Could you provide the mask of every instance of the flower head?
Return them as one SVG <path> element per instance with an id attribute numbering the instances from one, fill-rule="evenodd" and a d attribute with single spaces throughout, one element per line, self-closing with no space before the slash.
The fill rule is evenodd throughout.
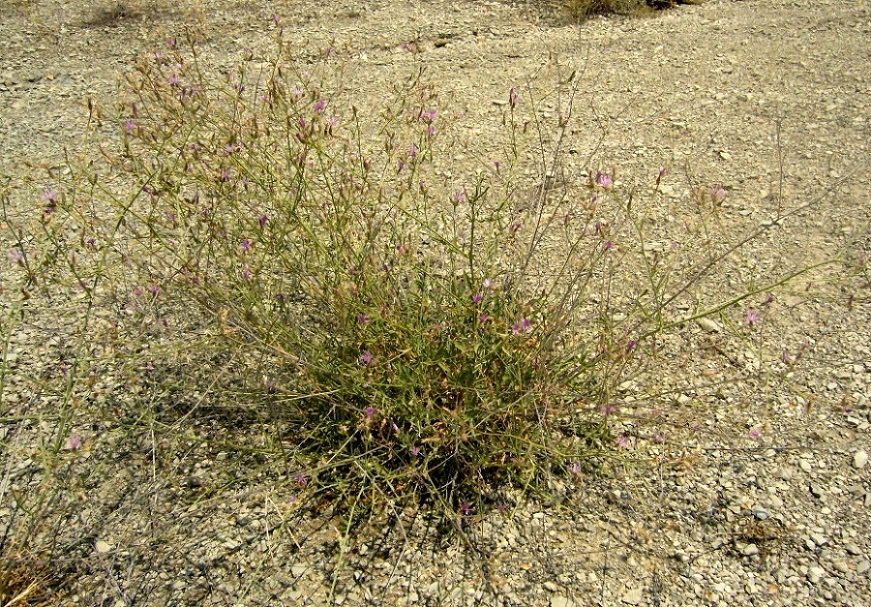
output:
<path id="1" fill-rule="evenodd" d="M 129 135 L 136 131 L 136 124 L 134 120 L 130 119 L 125 121 L 123 125 L 124 132 Z"/>
<path id="2" fill-rule="evenodd" d="M 518 335 L 522 332 L 529 330 L 531 326 L 531 322 L 526 318 L 522 318 L 522 319 L 516 322 L 511 325 L 513 335 Z"/>
<path id="3" fill-rule="evenodd" d="M 724 200 L 726 196 L 726 191 L 722 185 L 718 184 L 709 188 L 708 193 L 713 203 L 718 204 Z"/>
<path id="4" fill-rule="evenodd" d="M 745 314 L 745 318 L 748 324 L 752 326 L 756 324 L 761 320 L 761 316 L 758 311 L 753 309 L 749 309 Z"/>
<path id="5" fill-rule="evenodd" d="M 467 501 L 462 501 L 459 505 L 459 509 L 461 513 L 465 516 L 467 516 L 472 513 L 472 509 L 470 505 Z"/>
<path id="6" fill-rule="evenodd" d="M 247 239 L 243 239 L 240 243 L 240 249 L 243 251 L 248 251 L 252 248 L 252 244 L 251 240 L 246 238 Z"/>
<path id="7" fill-rule="evenodd" d="M 617 447 L 622 448 L 627 448 L 629 444 L 629 438 L 625 433 L 615 439 L 615 443 Z"/>
<path id="8" fill-rule="evenodd" d="M 475 304 L 479 304 L 483 301 L 483 297 L 481 293 L 476 293 L 472 295 L 472 302 Z"/>
<path id="9" fill-rule="evenodd" d="M 66 442 L 65 447 L 67 450 L 74 451 L 80 449 L 82 445 L 82 439 L 77 436 L 70 436 Z"/>
<path id="10" fill-rule="evenodd" d="M 376 415 L 377 411 L 374 407 L 370 405 L 371 406 L 367 406 L 364 412 L 366 418 L 369 419 L 373 418 Z"/>
<path id="11" fill-rule="evenodd" d="M 610 189 L 613 185 L 613 181 L 612 177 L 605 173 L 597 172 L 595 177 L 595 181 L 596 185 L 604 189 Z"/>
<path id="12" fill-rule="evenodd" d="M 309 482 L 309 477 L 305 473 L 301 472 L 294 477 L 295 482 L 301 487 L 306 487 Z"/>
<path id="13" fill-rule="evenodd" d="M 364 365 L 368 365 L 372 362 L 373 358 L 372 354 L 367 350 L 362 353 L 359 359 L 362 364 Z"/>

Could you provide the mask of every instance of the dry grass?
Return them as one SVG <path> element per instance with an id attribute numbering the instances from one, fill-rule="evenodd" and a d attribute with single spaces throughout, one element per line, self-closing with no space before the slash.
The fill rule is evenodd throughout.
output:
<path id="1" fill-rule="evenodd" d="M 655 11 L 670 8 L 680 4 L 699 4 L 705 0 L 556 0 L 550 4 L 555 8 L 564 13 L 572 20 L 582 20 L 594 15 L 611 14 L 617 14 L 635 16 L 645 16 Z"/>

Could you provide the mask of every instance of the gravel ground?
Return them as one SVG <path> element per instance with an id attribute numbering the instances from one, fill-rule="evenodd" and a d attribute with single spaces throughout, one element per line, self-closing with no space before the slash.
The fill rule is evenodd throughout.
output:
<path id="1" fill-rule="evenodd" d="M 283 26 L 300 62 L 341 61 L 361 108 L 376 107 L 383 91 L 419 67 L 464 116 L 452 169 L 460 172 L 498 147 L 498 124 L 511 86 L 541 99 L 573 70 L 581 82 L 562 172 L 568 181 L 581 181 L 590 167 L 611 166 L 623 187 L 632 186 L 652 225 L 647 246 L 658 246 L 693 226 L 693 191 L 720 183 L 726 191 L 711 240 L 726 243 L 762 225 L 762 234 L 702 284 L 700 299 L 708 302 L 843 250 L 854 271 L 837 264 L 806 274 L 767 303 L 763 296 L 745 303 L 762 317 L 749 329 L 738 310 L 669 332 L 644 372 L 626 382 L 615 397 L 615 422 L 630 440 L 625 461 L 565 487 L 559 505 L 509 499 L 511 517 L 495 511 L 464 516 L 463 528 L 475 549 L 441 540 L 425 514 L 386 515 L 351 544 L 344 541 L 339 519 L 298 509 L 297 487 L 280 458 L 271 457 L 282 421 L 228 411 L 205 394 L 184 394 L 172 403 L 156 402 L 147 378 L 120 377 L 108 362 L 86 387 L 73 389 L 73 434 L 82 444 L 49 459 L 44 441 L 56 431 L 65 368 L 77 340 L 68 317 L 45 301 L 27 302 L 28 323 L 4 314 L 7 370 L 0 409 L 0 529 L 9 529 L 8 555 L 29 531 L 32 571 L 45 570 L 45 603 L 84 605 L 639 605 L 870 605 L 871 598 L 871 349 L 869 150 L 871 143 L 871 6 L 865 0 L 713 0 L 646 19 L 596 19 L 579 26 L 560 25 L 535 9 L 498 2 L 232 2 L 228 0 L 97 2 L 21 0 L 0 4 L 0 171 L 16 182 L 29 173 L 24 158 L 59 165 L 63 144 L 76 145 L 87 118 L 86 95 L 108 99 L 117 94 L 117 75 L 193 22 L 205 33 L 202 55 L 216 65 L 231 65 L 247 47 L 264 53 L 275 27 Z M 4 313 L 16 299 L 9 277 L 0 282 Z M 546 97 L 537 111 L 550 118 L 560 110 L 555 97 Z M 37 501 L 50 495 L 32 514 L 22 514 L 15 500 Z M 660 165 L 669 169 L 659 188 L 653 184 Z"/>

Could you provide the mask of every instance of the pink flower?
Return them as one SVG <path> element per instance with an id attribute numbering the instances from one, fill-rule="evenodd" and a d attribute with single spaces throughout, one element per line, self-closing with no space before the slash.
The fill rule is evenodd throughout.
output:
<path id="1" fill-rule="evenodd" d="M 366 419 L 370 419 L 374 417 L 377 411 L 372 405 L 366 407 L 365 412 L 364 411 Z"/>
<path id="2" fill-rule="evenodd" d="M 711 199 L 715 204 L 721 203 L 725 198 L 727 193 L 723 186 L 718 184 L 709 188 L 708 192 Z"/>
<path id="3" fill-rule="evenodd" d="M 468 516 L 472 511 L 470 504 L 466 501 L 464 501 L 459 504 L 459 509 L 463 515 Z"/>
<path id="4" fill-rule="evenodd" d="M 749 325 L 753 326 L 758 323 L 761 319 L 761 315 L 757 311 L 753 309 L 749 309 L 745 314 L 745 318 Z"/>
<path id="5" fill-rule="evenodd" d="M 67 450 L 74 451 L 80 449 L 82 445 L 82 439 L 77 436 L 70 436 L 66 442 L 65 447 Z"/>
<path id="6" fill-rule="evenodd" d="M 610 189 L 613 185 L 613 179 L 607 174 L 601 172 L 597 172 L 595 179 L 596 185 L 604 189 Z"/>
<path id="7" fill-rule="evenodd" d="M 136 122 L 131 119 L 125 122 L 123 126 L 124 132 L 129 135 L 136 131 Z"/>
<path id="8" fill-rule="evenodd" d="M 246 238 L 247 239 L 243 239 L 240 243 L 240 249 L 243 251 L 248 251 L 252 248 L 252 244 L 251 240 Z"/>
<path id="9" fill-rule="evenodd" d="M 511 326 L 513 335 L 518 335 L 522 332 L 529 330 L 531 326 L 530 320 L 524 318 L 519 321 L 511 324 Z"/>
<path id="10" fill-rule="evenodd" d="M 615 439 L 615 444 L 620 448 L 628 448 L 629 442 L 629 438 L 625 433 Z"/>
<path id="11" fill-rule="evenodd" d="M 482 294 L 478 293 L 476 293 L 472 295 L 472 300 L 474 304 L 480 304 L 483 299 L 483 298 Z"/>
<path id="12" fill-rule="evenodd" d="M 362 353 L 360 357 L 360 362 L 365 365 L 369 365 L 372 362 L 373 358 L 372 354 L 367 350 Z"/>

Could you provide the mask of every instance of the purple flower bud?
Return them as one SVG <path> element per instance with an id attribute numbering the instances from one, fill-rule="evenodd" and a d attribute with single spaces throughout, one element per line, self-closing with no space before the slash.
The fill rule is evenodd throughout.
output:
<path id="1" fill-rule="evenodd" d="M 362 353 L 360 357 L 360 362 L 364 365 L 368 365 L 372 362 L 373 358 L 372 354 L 367 350 Z"/>

